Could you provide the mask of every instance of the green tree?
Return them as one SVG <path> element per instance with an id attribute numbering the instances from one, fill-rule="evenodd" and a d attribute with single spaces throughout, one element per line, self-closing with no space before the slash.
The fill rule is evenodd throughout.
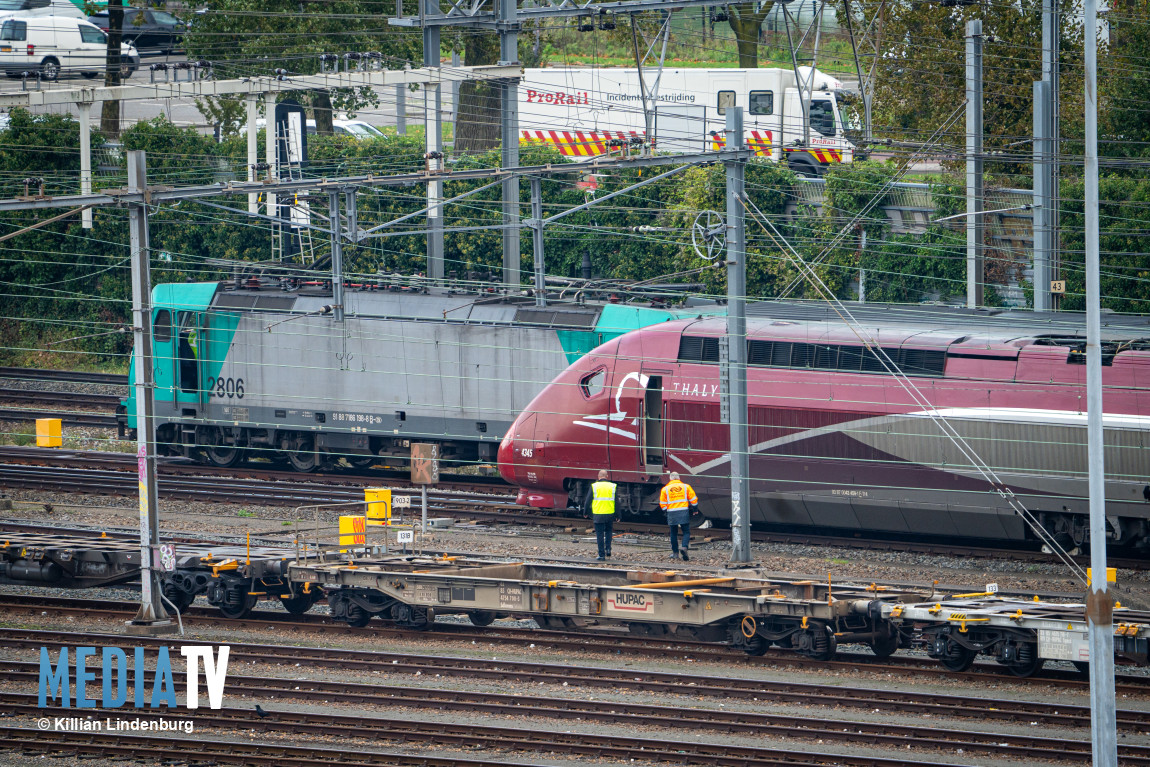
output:
<path id="1" fill-rule="evenodd" d="M 968 20 L 981 19 L 983 27 L 984 131 L 986 152 L 1003 156 L 1003 162 L 987 163 L 987 174 L 1008 173 L 1029 177 L 1030 140 L 1033 126 L 1033 82 L 1041 78 L 1041 0 L 969 5 L 907 1 L 883 5 L 880 53 L 877 65 L 874 110 L 875 133 L 914 144 L 932 144 L 936 148 L 963 148 L 965 141 L 965 25 Z M 1081 78 L 1077 75 L 1081 54 L 1080 27 L 1068 22 L 1060 29 L 1062 58 L 1061 106 L 1065 134 L 1081 123 Z M 1065 20 L 1075 18 L 1075 6 L 1068 0 L 1060 0 Z"/>
<path id="2" fill-rule="evenodd" d="M 365 0 L 334 0 L 322 3 L 303 3 L 286 0 L 222 0 L 189 27 L 185 40 L 189 58 L 211 61 L 217 77 L 235 78 L 256 75 L 273 75 L 278 68 L 292 75 L 313 74 L 321 70 L 320 54 L 331 53 L 341 56 L 344 52 L 381 53 L 384 67 L 400 68 L 404 62 L 415 59 L 422 47 L 418 32 L 401 31 L 388 27 L 385 6 Z M 370 89 L 348 90 L 332 93 L 317 91 L 301 95 L 310 102 L 319 133 L 332 133 L 332 109 L 353 110 L 376 102 L 376 96 Z M 202 112 L 230 133 L 243 121 L 243 104 L 239 98 L 218 98 L 197 103 Z"/>
<path id="3" fill-rule="evenodd" d="M 1138 167 L 1122 161 L 1150 157 L 1150 101 L 1145 94 L 1150 93 L 1150 21 L 1150 0 L 1112 0 L 1107 18 L 1111 38 L 1104 52 L 1106 65 L 1100 68 L 1099 84 L 1100 104 L 1100 155 L 1117 160 L 1106 165 L 1120 172 L 1140 173 Z"/>
<path id="4" fill-rule="evenodd" d="M 729 24 L 735 35 L 740 68 L 758 68 L 758 59 L 759 37 L 762 25 L 775 3 L 769 1 L 763 2 L 757 11 L 755 2 L 743 2 L 729 5 Z"/>

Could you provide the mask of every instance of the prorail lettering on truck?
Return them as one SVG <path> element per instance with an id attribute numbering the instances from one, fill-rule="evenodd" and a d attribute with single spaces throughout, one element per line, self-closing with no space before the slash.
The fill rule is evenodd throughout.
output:
<path id="1" fill-rule="evenodd" d="M 589 105 L 589 93 L 585 91 L 573 94 L 560 92 L 542 92 L 531 89 L 526 89 L 527 103 L 538 103 L 572 105 Z"/>

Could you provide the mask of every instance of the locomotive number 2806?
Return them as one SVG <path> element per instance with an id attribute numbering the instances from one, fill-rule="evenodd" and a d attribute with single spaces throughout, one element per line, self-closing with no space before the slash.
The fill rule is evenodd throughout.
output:
<path id="1" fill-rule="evenodd" d="M 244 395 L 244 382 L 242 378 L 230 378 L 219 377 L 214 382 L 214 387 L 211 388 L 211 394 L 218 398 L 233 398 L 242 399 Z"/>

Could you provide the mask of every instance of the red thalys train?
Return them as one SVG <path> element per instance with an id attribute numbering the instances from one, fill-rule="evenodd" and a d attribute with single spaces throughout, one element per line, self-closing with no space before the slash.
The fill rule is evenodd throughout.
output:
<path id="1" fill-rule="evenodd" d="M 845 322 L 828 321 L 825 307 L 770 303 L 755 305 L 748 321 L 749 450 L 752 482 L 751 519 L 755 523 L 936 536 L 1009 540 L 1032 538 L 1026 524 L 978 472 Z M 720 417 L 719 348 L 726 321 L 700 318 L 646 327 L 598 347 L 570 367 L 539 394 L 515 422 L 500 445 L 499 466 L 503 478 L 521 488 L 519 502 L 539 508 L 578 506 L 601 467 L 620 485 L 619 504 L 623 518 L 656 518 L 658 488 L 674 470 L 697 489 L 705 517 L 729 520 L 729 430 Z M 860 319 L 889 357 L 1061 543 L 1082 546 L 1087 540 L 1085 345 L 1080 316 L 1064 314 L 980 313 L 940 308 L 906 309 L 867 306 Z M 1150 543 L 1150 320 L 1137 317 L 1106 321 L 1103 356 L 1108 533 L 1115 544 L 1145 549 Z"/>

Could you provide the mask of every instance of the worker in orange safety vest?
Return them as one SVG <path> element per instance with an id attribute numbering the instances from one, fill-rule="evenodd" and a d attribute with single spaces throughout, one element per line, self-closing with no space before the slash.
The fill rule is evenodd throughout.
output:
<path id="1" fill-rule="evenodd" d="M 690 538 L 690 515 L 699 513 L 696 493 L 691 486 L 681 481 L 678 473 L 672 472 L 669 476 L 669 482 L 660 491 L 659 506 L 667 514 L 672 554 L 676 559 L 680 554 L 680 547 L 678 539 L 681 530 L 682 536 L 681 554 L 683 561 L 689 561 L 688 551 Z"/>

